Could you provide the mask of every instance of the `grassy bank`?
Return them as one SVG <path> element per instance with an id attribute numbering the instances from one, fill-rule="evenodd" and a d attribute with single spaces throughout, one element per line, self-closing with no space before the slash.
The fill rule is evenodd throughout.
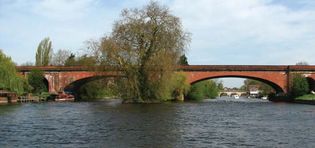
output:
<path id="1" fill-rule="evenodd" d="M 313 94 L 308 94 L 306 95 L 305 95 L 295 98 L 295 100 L 304 100 L 311 101 L 315 101 L 315 95 Z"/>

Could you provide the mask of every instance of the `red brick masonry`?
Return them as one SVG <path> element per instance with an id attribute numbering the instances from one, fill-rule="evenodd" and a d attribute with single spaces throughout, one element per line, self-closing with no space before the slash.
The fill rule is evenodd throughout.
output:
<path id="1" fill-rule="evenodd" d="M 275 88 L 277 92 L 282 92 L 287 93 L 289 88 L 290 82 L 289 80 L 291 75 L 294 73 L 300 73 L 307 77 L 315 80 L 315 66 L 286 65 L 221 65 L 192 65 L 188 66 L 182 66 L 178 67 L 178 71 L 183 71 L 187 76 L 187 78 L 190 83 L 194 83 L 202 80 L 214 78 L 230 77 L 249 78 L 259 80 L 269 84 Z M 40 67 L 30 66 L 19 66 L 17 68 L 20 73 L 25 76 L 33 69 L 39 69 L 45 71 L 45 78 L 47 79 L 49 87 L 49 92 L 57 92 L 63 89 L 72 83 L 81 80 L 93 77 L 100 76 L 105 76 L 110 77 L 119 75 L 119 70 L 108 67 L 104 67 L 100 68 L 106 70 L 101 72 L 94 72 L 100 67 L 87 67 L 77 66 L 73 67 L 53 66 Z"/>

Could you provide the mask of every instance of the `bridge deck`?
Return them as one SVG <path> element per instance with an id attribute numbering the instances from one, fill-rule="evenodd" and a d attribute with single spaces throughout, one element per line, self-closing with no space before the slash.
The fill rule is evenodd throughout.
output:
<path id="1" fill-rule="evenodd" d="M 307 66 L 309 65 L 190 65 L 188 66 L 180 66 L 179 65 L 178 70 L 189 71 L 315 71 L 315 65 Z M 119 70 L 112 67 L 107 66 L 97 67 L 77 66 L 17 66 L 17 70 L 21 72 L 27 72 L 32 70 L 35 69 L 46 71 L 93 71 L 103 69 L 105 69 L 109 71 L 117 71 Z"/>

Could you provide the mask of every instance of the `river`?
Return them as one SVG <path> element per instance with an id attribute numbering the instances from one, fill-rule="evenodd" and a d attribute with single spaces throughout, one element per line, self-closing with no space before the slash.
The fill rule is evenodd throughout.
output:
<path id="1" fill-rule="evenodd" d="M 236 100 L 229 98 L 222 98 L 215 100 L 208 100 L 201 102 L 169 103 L 157 104 L 122 104 L 118 101 L 98 102 L 83 102 L 61 103 L 56 102 L 12 105 L 4 105 L 0 106 L 0 146 L 3 147 L 162 147 L 268 147 L 315 147 L 315 106 L 309 105 L 278 103 L 274 103 L 262 100 L 255 100 L 242 99 Z"/>

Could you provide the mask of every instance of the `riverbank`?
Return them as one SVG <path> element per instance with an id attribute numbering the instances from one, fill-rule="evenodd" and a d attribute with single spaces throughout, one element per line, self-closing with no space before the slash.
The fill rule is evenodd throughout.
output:
<path id="1" fill-rule="evenodd" d="M 287 96 L 278 96 L 270 97 L 269 101 L 276 102 L 286 102 L 291 103 L 304 104 L 315 105 L 315 95 L 313 94 L 308 94 L 306 95 L 305 95 L 298 97 L 295 98 Z"/>
<path id="2" fill-rule="evenodd" d="M 306 104 L 315 105 L 315 95 L 313 94 L 309 94 L 305 95 L 295 98 L 293 102 L 295 103 L 302 104 Z"/>

